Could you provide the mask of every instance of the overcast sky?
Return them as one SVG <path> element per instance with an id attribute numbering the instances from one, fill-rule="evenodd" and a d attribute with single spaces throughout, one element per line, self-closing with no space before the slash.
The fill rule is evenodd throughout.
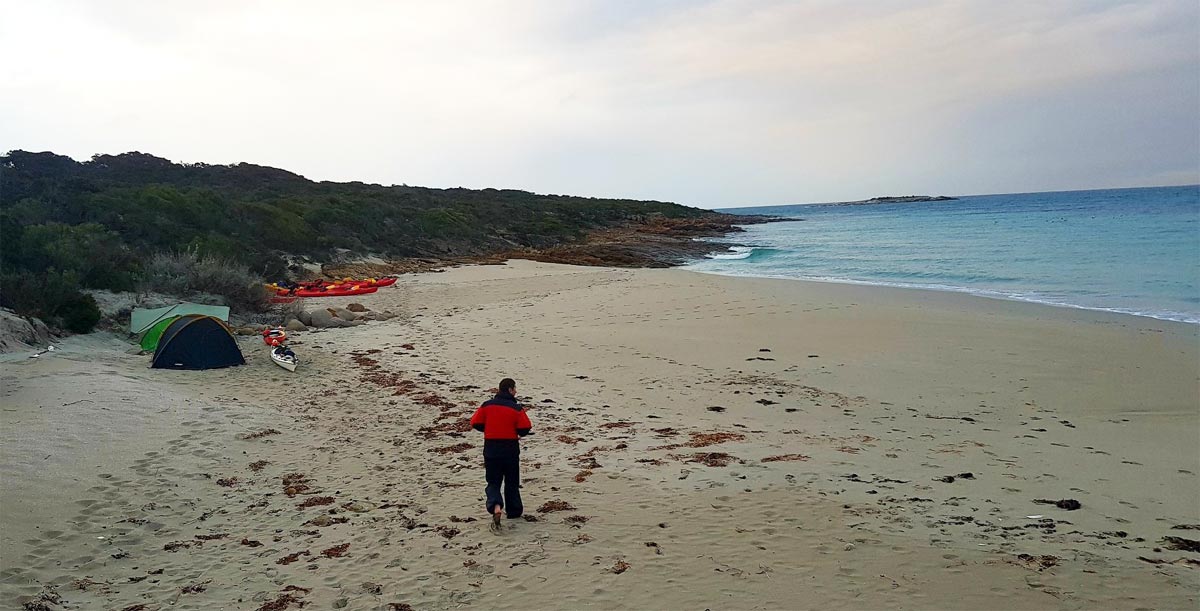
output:
<path id="1" fill-rule="evenodd" d="M 886 194 L 964 194 L 1200 183 L 1200 2 L 1019 1 L 939 2 L 912 1 L 516 2 L 249 2 L 0 0 L 0 149 L 48 150 L 78 158 L 136 150 L 186 162 L 249 162 L 289 169 L 313 179 L 449 187 L 509 187 L 549 193 L 660 199 L 708 208 L 857 199 Z"/>

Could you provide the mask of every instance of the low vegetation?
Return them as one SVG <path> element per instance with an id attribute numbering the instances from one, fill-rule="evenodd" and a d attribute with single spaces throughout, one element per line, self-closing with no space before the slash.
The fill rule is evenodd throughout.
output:
<path id="1" fill-rule="evenodd" d="M 0 156 L 0 305 L 76 332 L 89 330 L 100 317 L 94 301 L 81 289 L 156 290 L 177 294 L 203 292 L 223 296 L 232 307 L 254 310 L 266 301 L 257 289 L 263 278 L 285 277 L 289 255 L 326 261 L 340 251 L 387 256 L 440 258 L 489 254 L 523 248 L 542 248 L 576 241 L 589 231 L 653 217 L 679 219 L 712 216 L 711 212 L 664 202 L 587 198 L 538 194 L 513 190 L 436 189 L 357 183 L 314 182 L 284 170 L 242 163 L 233 165 L 179 164 L 146 154 L 97 155 L 85 163 L 51 153 L 17 151 Z"/>
<path id="2" fill-rule="evenodd" d="M 177 295 L 189 295 L 203 293 L 219 295 L 234 309 L 244 311 L 261 311 L 267 307 L 269 295 L 264 287 L 262 277 L 254 272 L 246 265 L 224 257 L 213 255 L 201 255 L 195 249 L 182 252 L 163 252 L 152 255 L 144 262 L 137 289 L 143 292 L 156 292 Z"/>

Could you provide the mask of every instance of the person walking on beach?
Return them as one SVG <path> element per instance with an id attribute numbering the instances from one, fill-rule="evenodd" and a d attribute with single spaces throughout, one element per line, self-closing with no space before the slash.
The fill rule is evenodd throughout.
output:
<path id="1" fill-rule="evenodd" d="M 516 400 L 516 382 L 509 377 L 500 382 L 496 396 L 481 405 L 470 420 L 473 429 L 484 433 L 484 452 L 486 487 L 486 509 L 492 516 L 492 529 L 498 529 L 501 522 L 501 513 L 505 511 L 509 519 L 521 517 L 523 509 L 520 493 L 519 457 L 520 453 L 519 438 L 529 434 L 532 426 L 527 414 Z"/>

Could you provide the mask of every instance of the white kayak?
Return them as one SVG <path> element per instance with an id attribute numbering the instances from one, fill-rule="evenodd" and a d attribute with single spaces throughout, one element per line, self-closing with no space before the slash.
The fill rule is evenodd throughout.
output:
<path id="1" fill-rule="evenodd" d="M 272 361 L 281 367 L 290 371 L 294 372 L 298 363 L 298 359 L 294 353 L 286 347 L 281 346 L 271 349 L 270 354 Z"/>

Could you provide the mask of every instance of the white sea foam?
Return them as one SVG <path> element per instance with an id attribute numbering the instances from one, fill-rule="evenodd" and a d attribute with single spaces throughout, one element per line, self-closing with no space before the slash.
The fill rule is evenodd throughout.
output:
<path id="1" fill-rule="evenodd" d="M 729 252 L 724 253 L 711 254 L 707 256 L 712 259 L 725 260 L 737 260 L 749 258 L 755 250 L 755 247 L 734 246 L 729 248 Z"/>
<path id="2" fill-rule="evenodd" d="M 779 274 L 714 271 L 697 268 L 690 268 L 694 271 L 726 276 L 767 278 L 897 288 L 962 293 L 980 297 L 1039 304 L 1048 306 L 1097 311 L 1151 318 L 1162 320 L 1200 325 L 1200 316 L 1184 312 L 1142 310 L 1127 308 L 1087 306 L 1044 297 L 1030 293 L 1020 293 L 996 291 L 939 284 L 927 284 L 860 280 L 844 278 L 820 276 L 798 276 Z"/>

